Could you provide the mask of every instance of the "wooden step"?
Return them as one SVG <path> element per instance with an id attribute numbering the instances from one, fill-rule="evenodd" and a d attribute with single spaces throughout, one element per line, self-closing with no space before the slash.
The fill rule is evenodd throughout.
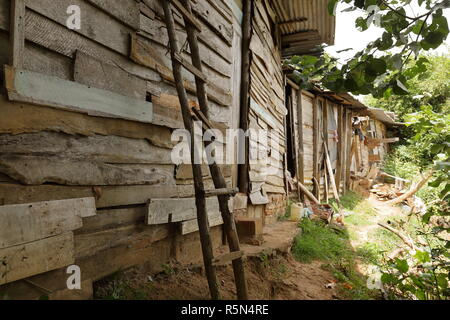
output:
<path id="1" fill-rule="evenodd" d="M 180 0 L 170 0 L 171 4 L 182 14 L 185 19 L 185 21 L 192 25 L 198 32 L 202 32 L 202 28 L 200 22 L 185 8 L 183 4 L 178 1 Z"/>

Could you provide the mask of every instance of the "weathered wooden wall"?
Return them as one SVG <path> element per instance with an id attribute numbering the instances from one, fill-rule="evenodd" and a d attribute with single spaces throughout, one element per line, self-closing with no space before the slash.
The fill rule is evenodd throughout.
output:
<path id="1" fill-rule="evenodd" d="M 253 205 L 262 205 L 270 203 L 279 203 L 278 199 L 285 199 L 286 190 L 285 186 L 284 167 L 286 148 L 285 119 L 287 112 L 285 105 L 285 79 L 282 71 L 280 47 L 278 32 L 276 28 L 276 19 L 270 1 L 262 0 L 256 0 L 254 3 L 252 25 L 252 36 L 250 45 L 251 55 L 249 128 L 253 129 L 271 131 L 276 138 L 268 140 L 267 147 L 256 150 L 252 150 L 250 155 L 269 158 L 259 164 L 250 164 L 251 201 Z M 271 215 L 284 212 L 285 204 L 278 207 L 267 206 L 266 214 Z M 269 170 L 269 174 L 264 174 L 264 170 Z"/>
<path id="2" fill-rule="evenodd" d="M 353 140 L 352 117 L 353 113 L 351 109 L 343 105 L 337 104 L 328 98 L 306 91 L 298 91 L 297 88 L 292 88 L 292 99 L 297 98 L 298 102 L 293 112 L 297 112 L 298 117 L 293 117 L 295 122 L 294 129 L 295 143 L 297 147 L 295 155 L 298 162 L 298 166 L 297 179 L 322 199 L 334 197 L 331 186 L 329 177 L 325 179 L 326 172 L 325 161 L 324 137 L 326 140 L 333 171 L 335 174 L 336 184 L 340 186 L 339 191 L 342 195 L 348 188 L 349 182 L 348 182 L 351 163 L 349 158 L 351 153 Z M 315 190 L 313 179 L 315 178 L 319 184 L 319 190 Z"/>
<path id="3" fill-rule="evenodd" d="M 1 72 L 0 78 L 8 88 L 6 94 L 0 94 L 0 205 L 31 204 L 36 202 L 91 197 L 95 198 L 96 216 L 82 219 L 84 224 L 63 241 L 69 241 L 75 263 L 82 267 L 83 279 L 88 283 L 126 267 L 155 259 L 150 269 L 158 269 L 161 264 L 172 258 L 186 259 L 192 252 L 183 247 L 190 246 L 200 249 L 195 232 L 183 238 L 179 227 L 174 224 L 145 226 L 146 204 L 149 199 L 188 198 L 193 196 L 192 174 L 187 166 L 175 166 L 171 160 L 171 135 L 174 129 L 183 128 L 179 103 L 175 88 L 168 48 L 168 37 L 163 21 L 163 12 L 158 0 L 119 0 L 111 1 L 89 0 L 25 0 L 23 64 L 8 68 L 6 80 Z M 225 127 L 236 127 L 232 95 L 235 69 L 239 62 L 233 55 L 233 15 L 225 0 L 206 0 L 193 2 L 193 10 L 201 24 L 200 49 L 206 75 L 209 81 L 208 93 L 210 101 L 211 119 Z M 10 53 L 10 0 L 0 0 L 0 66 L 8 64 Z M 47 274 L 34 276 L 34 282 L 54 292 L 64 289 L 66 276 L 61 264 L 55 263 L 54 270 Z M 42 292 L 31 290 L 29 283 L 18 281 L 0 288 L 11 297 L 19 297 L 26 291 L 30 298 Z M 82 15 L 81 30 L 69 30 L 66 26 L 68 5 L 80 5 Z M 186 71 L 182 74 L 192 103 L 196 105 L 194 76 Z M 180 44 L 186 41 L 181 14 L 175 13 Z M 212 229 L 216 245 L 220 245 L 220 227 Z M 232 170 L 228 167 L 224 170 L 231 185 Z M 189 60 L 189 49 L 185 48 L 181 55 Z M 184 230 L 196 231 L 191 222 Z M 207 187 L 212 188 L 211 180 L 206 176 Z M 32 276 L 46 270 L 36 270 Z M 36 85 L 45 85 L 44 91 Z M 60 260 L 72 263 L 70 258 Z"/>

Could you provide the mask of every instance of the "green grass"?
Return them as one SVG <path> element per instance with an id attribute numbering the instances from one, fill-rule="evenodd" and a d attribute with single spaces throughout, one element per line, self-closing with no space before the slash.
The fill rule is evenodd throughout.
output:
<path id="1" fill-rule="evenodd" d="M 348 238 L 347 234 L 340 235 L 320 223 L 305 219 L 299 224 L 302 230 L 302 234 L 296 238 L 293 253 L 298 261 L 306 263 L 316 260 L 336 260 L 342 257 L 342 255 L 348 251 L 347 248 L 348 244 L 346 243 Z"/>
<path id="2" fill-rule="evenodd" d="M 373 299 L 377 294 L 373 291 L 369 290 L 366 286 L 366 278 L 356 271 L 356 262 L 359 257 L 350 244 L 348 231 L 338 232 L 328 227 L 323 223 L 305 219 L 299 224 L 303 232 L 295 239 L 295 243 L 292 251 L 295 258 L 300 262 L 307 263 L 314 261 L 323 261 L 325 269 L 329 271 L 343 284 L 349 284 L 352 288 L 352 290 L 341 288 L 341 292 L 347 299 L 362 300 Z"/>

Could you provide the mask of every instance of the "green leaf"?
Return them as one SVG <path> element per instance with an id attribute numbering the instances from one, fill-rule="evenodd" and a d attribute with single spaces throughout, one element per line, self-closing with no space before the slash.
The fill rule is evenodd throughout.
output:
<path id="1" fill-rule="evenodd" d="M 417 250 L 416 254 L 414 256 L 419 262 L 420 263 L 426 263 L 431 261 L 431 259 L 429 253 L 424 251 Z"/>
<path id="2" fill-rule="evenodd" d="M 399 272 L 404 273 L 408 272 L 409 268 L 408 262 L 405 260 L 400 259 L 396 259 L 396 267 Z"/>
<path id="3" fill-rule="evenodd" d="M 328 7 L 328 9 L 329 15 L 334 16 L 335 16 L 336 10 L 339 0 L 329 0 Z"/>

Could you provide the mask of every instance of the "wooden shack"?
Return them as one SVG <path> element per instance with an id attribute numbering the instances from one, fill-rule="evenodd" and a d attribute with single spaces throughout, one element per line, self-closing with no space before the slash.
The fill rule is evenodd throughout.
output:
<path id="1" fill-rule="evenodd" d="M 182 263 L 190 263 L 202 259 L 195 213 L 193 180 L 191 166 L 173 164 L 171 153 L 176 141 L 172 141 L 172 132 L 183 127 L 168 48 L 168 37 L 159 0 L 0 0 L 0 82 L 0 296 L 11 298 L 84 298 L 92 296 L 92 283 L 119 270 L 144 264 L 148 273 L 161 271 L 164 264 L 174 259 Z M 325 198 L 331 195 L 324 170 L 324 138 L 330 151 L 334 174 L 342 192 L 350 182 L 348 177 L 351 122 L 354 113 L 360 106 L 350 98 L 319 92 L 304 92 L 289 81 L 282 69 L 282 59 L 296 54 L 320 54 L 317 44 L 333 44 L 335 19 L 327 14 L 327 0 L 199 0 L 191 2 L 199 29 L 200 51 L 207 80 L 211 122 L 223 131 L 229 128 L 274 130 L 277 143 L 268 147 L 270 176 L 261 175 L 261 167 L 250 163 L 226 165 L 222 168 L 230 187 L 240 187 L 242 193 L 234 200 L 234 208 L 240 218 L 268 224 L 285 212 L 290 178 L 295 178 L 314 190 L 313 177 L 318 183 L 317 195 Z M 216 201 L 207 203 L 214 247 L 222 246 L 222 223 Z M 67 266 L 75 265 L 81 268 L 82 290 L 67 290 Z M 196 106 L 194 75 L 184 69 L 183 74 L 191 105 Z M 182 16 L 175 7 L 178 36 L 182 44 L 186 38 Z M 81 15 L 80 28 L 69 28 L 67 22 L 77 7 Z M 189 48 L 184 45 L 179 60 L 190 60 Z M 212 189 L 212 182 L 205 169 L 206 186 Z"/>

